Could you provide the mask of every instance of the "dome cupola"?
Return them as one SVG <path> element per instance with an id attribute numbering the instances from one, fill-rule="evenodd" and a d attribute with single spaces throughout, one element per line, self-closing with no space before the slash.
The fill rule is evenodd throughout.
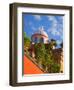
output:
<path id="1" fill-rule="evenodd" d="M 37 43 L 48 43 L 49 39 L 48 38 L 48 34 L 45 32 L 44 27 L 40 27 L 39 30 L 38 30 L 33 34 L 31 38 L 32 40 L 32 42 Z"/>

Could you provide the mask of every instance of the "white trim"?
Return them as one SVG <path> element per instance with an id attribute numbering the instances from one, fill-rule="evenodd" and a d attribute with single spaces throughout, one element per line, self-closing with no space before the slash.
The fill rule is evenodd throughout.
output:
<path id="1" fill-rule="evenodd" d="M 18 56 L 17 63 L 17 70 L 18 68 L 17 77 L 17 82 L 27 82 L 40 81 L 38 80 L 43 81 L 51 81 L 55 80 L 53 81 L 58 80 L 69 80 L 69 11 L 67 10 L 62 10 L 56 9 L 58 10 L 50 9 L 41 9 L 33 8 L 19 7 L 17 11 L 18 18 L 16 19 L 18 20 L 17 25 L 18 27 L 17 28 L 18 34 L 17 39 L 18 37 L 17 44 L 18 42 L 17 46 L 18 44 L 17 52 Z M 47 13 L 52 14 L 50 13 L 55 14 L 65 14 L 64 19 L 64 27 L 63 32 L 64 30 L 63 34 L 64 46 L 63 52 L 64 50 L 64 72 L 62 75 L 61 73 L 57 74 L 48 74 L 42 75 L 44 74 L 38 75 L 40 74 L 34 75 L 24 75 L 22 78 L 22 12 L 27 12 L 25 13 L 29 12 L 27 13 L 31 12 L 34 13 Z"/>

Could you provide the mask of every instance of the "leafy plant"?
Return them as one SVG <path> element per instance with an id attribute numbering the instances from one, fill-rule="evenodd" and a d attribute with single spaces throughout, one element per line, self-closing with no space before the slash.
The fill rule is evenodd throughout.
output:
<path id="1" fill-rule="evenodd" d="M 38 44 L 35 44 L 35 49 L 36 53 L 35 51 L 36 58 L 38 63 L 42 64 L 42 63 L 45 58 L 45 48 L 44 44 L 40 43 L 36 43 Z"/>
<path id="2" fill-rule="evenodd" d="M 51 65 L 51 73 L 59 73 L 60 71 L 60 64 L 54 63 Z"/>
<path id="3" fill-rule="evenodd" d="M 34 45 L 35 53 L 35 57 L 37 62 L 39 66 L 45 70 L 47 72 L 52 73 L 56 73 L 60 72 L 60 64 L 55 63 L 54 60 L 52 50 L 54 45 L 55 47 L 57 45 L 55 40 L 50 40 L 52 41 L 48 44 L 47 45 L 43 43 L 35 43 Z M 24 33 L 24 44 L 25 48 L 29 48 L 30 46 L 30 40 L 26 35 L 26 33 Z"/>
<path id="4" fill-rule="evenodd" d="M 42 43 L 35 44 L 35 50 L 36 52 L 35 51 L 36 59 L 37 59 L 37 61 L 39 64 L 45 71 L 50 72 L 50 71 L 48 71 L 49 66 L 53 63 L 53 58 L 52 57 L 51 51 L 50 51 L 49 50 L 45 48 L 45 44 Z M 48 52 L 49 51 L 49 52 Z M 50 52 L 50 53 L 49 53 Z"/>
<path id="5" fill-rule="evenodd" d="M 51 42 L 49 44 L 50 50 L 51 48 L 52 50 L 54 45 L 56 48 L 57 45 L 56 40 L 52 39 L 51 38 Z"/>
<path id="6" fill-rule="evenodd" d="M 27 37 L 25 31 L 24 33 L 24 44 L 25 48 L 29 48 L 30 46 L 30 39 Z"/>

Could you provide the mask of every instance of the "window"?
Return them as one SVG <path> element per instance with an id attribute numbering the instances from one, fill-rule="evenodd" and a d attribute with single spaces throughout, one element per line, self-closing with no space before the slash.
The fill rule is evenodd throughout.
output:
<path id="1" fill-rule="evenodd" d="M 37 43 L 38 39 L 37 41 L 37 37 L 35 37 L 34 42 Z"/>
<path id="2" fill-rule="evenodd" d="M 44 43 L 44 39 L 42 38 L 40 38 L 40 43 Z"/>

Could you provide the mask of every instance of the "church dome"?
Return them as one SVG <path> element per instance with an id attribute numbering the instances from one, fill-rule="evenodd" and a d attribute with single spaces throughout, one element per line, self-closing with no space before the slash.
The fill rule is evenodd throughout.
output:
<path id="1" fill-rule="evenodd" d="M 47 33 L 45 32 L 43 27 L 40 27 L 42 28 L 38 28 L 40 29 L 38 30 L 33 34 L 31 38 L 32 42 L 37 43 L 48 43 L 49 41 L 49 39 Z"/>
<path id="2" fill-rule="evenodd" d="M 34 33 L 36 34 L 40 34 L 47 37 L 48 39 L 48 34 L 45 32 L 43 27 L 40 27 L 42 28 L 38 28 L 40 29 Z"/>

